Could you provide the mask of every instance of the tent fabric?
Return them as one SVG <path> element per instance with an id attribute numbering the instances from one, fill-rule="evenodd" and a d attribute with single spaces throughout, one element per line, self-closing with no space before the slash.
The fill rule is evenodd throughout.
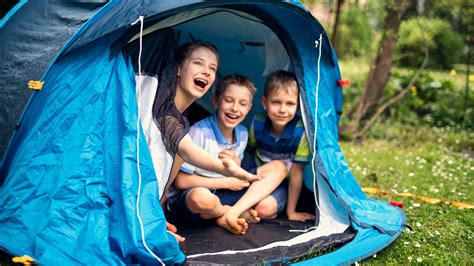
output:
<path id="1" fill-rule="evenodd" d="M 141 233 L 136 214 L 137 189 L 136 138 L 137 105 L 135 95 L 135 82 L 133 70 L 121 55 L 109 62 L 107 41 L 101 45 L 97 43 L 64 58 L 52 67 L 45 77 L 46 84 L 28 108 L 35 115 L 25 116 L 15 138 L 15 155 L 6 159 L 2 167 L 2 176 L 7 176 L 1 190 L 2 210 L 0 214 L 0 245 L 13 254 L 29 254 L 40 262 L 51 264 L 70 262 L 74 264 L 82 263 L 87 264 L 156 263 L 155 259 L 143 249 Z M 180 263 L 185 260 L 173 236 L 164 231 L 165 219 L 159 204 L 156 179 L 146 142 L 141 141 L 141 173 L 142 177 L 141 214 L 146 231 L 146 240 L 165 263 Z M 97 69 L 88 67 L 93 64 Z"/>
<path id="2" fill-rule="evenodd" d="M 362 260 L 380 251 L 394 241 L 399 235 L 401 231 L 394 235 L 386 234 L 380 234 L 380 231 L 356 227 L 357 231 L 356 237 L 352 240 L 350 244 L 345 245 L 330 253 L 308 260 L 298 262 L 294 264 L 295 266 L 328 265 L 349 265 Z"/>
<path id="3" fill-rule="evenodd" d="M 172 61 L 172 56 L 176 48 L 175 33 L 171 30 L 163 30 L 146 36 L 143 40 L 141 51 L 139 41 L 133 42 L 126 47 L 126 56 L 130 58 L 134 68 L 137 94 L 137 101 L 140 107 L 140 121 L 153 162 L 156 177 L 158 181 L 159 198 L 160 200 L 163 196 L 168 183 L 174 159 L 179 143 L 184 135 L 188 132 L 189 127 L 189 123 L 183 115 L 177 111 L 172 100 L 174 96 L 174 89 L 176 85 L 175 68 L 169 61 Z M 139 70 L 138 63 L 139 59 L 141 68 Z M 170 73 L 169 75 L 161 74 L 163 73 Z"/>
<path id="4" fill-rule="evenodd" d="M 107 2 L 103 0 L 73 1 L 33 1 L 21 0 L 0 22 L 0 63 L 0 91 L 2 95 L 0 99 L 0 161 L 7 148 L 9 139 L 29 98 L 33 92 L 26 87 L 29 80 L 39 80 L 49 64 L 67 41 L 78 29 L 84 23 Z"/>
<path id="5" fill-rule="evenodd" d="M 165 230 L 165 217 L 158 201 L 160 186 L 155 176 L 155 166 L 146 141 L 146 132 L 137 128 L 138 112 L 135 77 L 132 62 L 120 52 L 113 51 L 113 45 L 125 35 L 139 28 L 129 25 L 141 15 L 145 15 L 145 26 L 153 25 L 162 19 L 181 12 L 206 8 L 224 8 L 246 13 L 257 18 L 259 23 L 271 29 L 280 42 L 274 42 L 269 34 L 267 40 L 287 54 L 290 61 L 289 68 L 296 74 L 301 94 L 301 107 L 310 141 L 317 135 L 317 145 L 311 145 L 312 152 L 317 155 L 315 164 L 316 176 L 307 168 L 305 182 L 316 194 L 320 215 L 313 238 L 329 236 L 332 227 L 338 227 L 339 232 L 351 228 L 357 232 L 353 240 L 335 251 L 300 263 L 348 263 L 365 258 L 389 244 L 399 235 L 405 223 L 404 213 L 384 202 L 368 198 L 362 191 L 350 171 L 338 144 L 337 128 L 342 110 L 342 90 L 336 83 L 340 76 L 337 59 L 322 26 L 296 1 L 145 1 L 113 1 L 108 3 L 71 38 L 52 62 L 41 79 L 45 82 L 42 90 L 34 93 L 14 132 L 0 169 L 0 246 L 12 254 L 28 254 L 41 263 L 106 264 L 158 263 L 152 253 L 158 256 L 165 264 L 184 263 L 185 257 L 172 235 Z M 223 41 L 218 35 L 205 36 L 205 31 L 200 31 L 201 35 L 218 44 L 224 59 L 235 43 Z M 227 71 L 251 71 L 258 67 L 261 74 L 265 72 L 264 63 L 255 62 L 255 66 L 229 64 Z M 265 54 L 259 47 L 245 46 L 247 56 Z M 185 31 L 186 26 L 199 27 L 189 23 L 174 26 L 175 30 Z M 251 76 L 260 85 L 265 75 Z M 288 65 L 286 60 L 273 63 L 279 66 Z M 27 42 L 20 38 L 19 43 Z M 137 131 L 140 137 L 137 143 Z M 21 14 L 21 9 L 14 14 Z"/>

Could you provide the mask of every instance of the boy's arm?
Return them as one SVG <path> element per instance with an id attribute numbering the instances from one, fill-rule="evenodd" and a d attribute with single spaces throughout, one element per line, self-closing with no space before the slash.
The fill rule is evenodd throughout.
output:
<path id="1" fill-rule="evenodd" d="M 226 176 L 232 176 L 250 181 L 260 180 L 262 177 L 255 175 L 249 173 L 240 167 L 236 162 L 232 160 L 227 158 L 223 158 L 222 160 L 215 158 L 203 149 L 194 143 L 188 134 L 183 138 L 179 144 L 178 149 L 178 153 L 183 159 L 185 161 L 200 168 L 210 171 L 216 172 L 222 174 Z"/>
<path id="2" fill-rule="evenodd" d="M 286 208 L 287 215 L 289 220 L 295 220 L 299 221 L 314 220 L 315 216 L 308 213 L 300 212 L 296 212 L 296 206 L 301 192 L 303 181 L 303 175 L 304 165 L 298 163 L 294 163 L 290 171 L 290 177 L 288 193 L 287 210 Z"/>
<path id="3" fill-rule="evenodd" d="M 223 178 L 210 178 L 198 175 L 191 174 L 181 171 L 177 175 L 175 182 L 175 187 L 182 190 L 197 187 L 205 187 L 211 189 L 228 189 L 237 191 L 249 186 L 249 182 L 239 179 L 233 177 Z"/>

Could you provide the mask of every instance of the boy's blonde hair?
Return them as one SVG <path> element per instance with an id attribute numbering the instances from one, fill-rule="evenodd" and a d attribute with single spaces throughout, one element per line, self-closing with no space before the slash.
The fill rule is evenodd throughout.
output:
<path id="1" fill-rule="evenodd" d="M 252 98 L 254 96 L 256 92 L 256 88 L 252 81 L 247 77 L 243 75 L 237 74 L 231 74 L 226 76 L 218 83 L 218 84 L 215 90 L 214 95 L 218 100 L 220 96 L 221 96 L 230 85 L 235 85 L 242 86 L 247 88 L 251 94 Z"/>
<path id="2" fill-rule="evenodd" d="M 294 74 L 290 72 L 282 70 L 274 72 L 267 78 L 267 79 L 265 83 L 264 92 L 264 96 L 267 97 L 272 91 L 277 90 L 283 88 L 288 88 L 294 84 L 295 84 L 297 89 L 297 93 L 299 93 L 299 90 L 297 85 L 296 78 Z"/>

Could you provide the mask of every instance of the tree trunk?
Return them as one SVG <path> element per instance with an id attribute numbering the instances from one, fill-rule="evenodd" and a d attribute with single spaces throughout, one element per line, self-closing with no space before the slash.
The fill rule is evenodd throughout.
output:
<path id="1" fill-rule="evenodd" d="M 337 32 L 340 18 L 341 8 L 341 7 L 344 2 L 344 0 L 337 0 L 336 15 L 331 38 L 331 43 L 332 43 L 334 47 L 338 47 L 334 44 L 336 44 L 337 36 Z M 339 52 L 338 50 L 337 52 Z"/>
<path id="2" fill-rule="evenodd" d="M 384 89 L 389 79 L 391 71 L 393 55 L 397 40 L 399 27 L 404 16 L 410 5 L 414 3 L 414 0 L 394 0 L 387 13 L 384 26 L 384 32 L 382 37 L 381 46 L 376 57 L 374 65 L 371 68 L 363 93 L 359 101 L 351 131 L 357 133 L 363 120 L 367 119 L 374 111 L 376 106 L 379 104 L 383 96 Z"/>

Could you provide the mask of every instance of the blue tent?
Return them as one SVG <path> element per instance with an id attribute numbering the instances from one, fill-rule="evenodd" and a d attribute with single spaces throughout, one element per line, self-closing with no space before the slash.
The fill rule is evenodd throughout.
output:
<path id="1" fill-rule="evenodd" d="M 405 223 L 405 216 L 400 210 L 384 202 L 368 198 L 363 192 L 350 171 L 338 144 L 338 125 L 342 109 L 342 89 L 336 82 L 341 79 L 337 59 L 322 26 L 298 1 L 112 1 L 106 4 L 75 33 L 52 61 L 40 80 L 44 82 L 42 89 L 33 93 L 15 127 L 0 168 L 0 247 L 14 255 L 28 254 L 43 264 L 129 264 L 182 263 L 186 260 L 191 263 L 236 263 L 246 253 L 254 262 L 292 262 L 292 258 L 303 255 L 299 250 L 292 253 L 292 248 L 302 246 L 308 252 L 322 242 L 331 252 L 301 261 L 297 264 L 346 264 L 361 260 L 381 250 L 395 240 L 401 232 Z M 159 202 L 169 175 L 169 158 L 156 156 L 161 145 L 154 145 L 152 130 L 146 123 L 146 111 L 156 92 L 142 89 L 136 75 L 136 51 L 132 48 L 142 39 L 144 53 L 170 40 L 165 32 L 172 32 L 177 45 L 197 38 L 216 44 L 221 56 L 218 76 L 236 72 L 250 76 L 259 89 L 253 106 L 258 106 L 264 80 L 273 70 L 286 69 L 295 73 L 301 93 L 300 106 L 313 157 L 312 165 L 305 170 L 305 184 L 314 194 L 317 218 L 314 230 L 304 230 L 290 239 L 278 240 L 252 249 L 213 251 L 185 255 L 172 235 L 165 230 L 165 216 Z M 14 14 L 10 14 L 0 30 L 0 34 L 8 28 L 8 22 L 18 17 L 21 7 Z M 207 96 L 197 103 L 203 110 L 213 111 Z M 133 24 L 140 16 L 144 17 L 144 37 L 140 39 L 140 22 Z M 1 56 L 2 64 L 11 58 Z"/>

